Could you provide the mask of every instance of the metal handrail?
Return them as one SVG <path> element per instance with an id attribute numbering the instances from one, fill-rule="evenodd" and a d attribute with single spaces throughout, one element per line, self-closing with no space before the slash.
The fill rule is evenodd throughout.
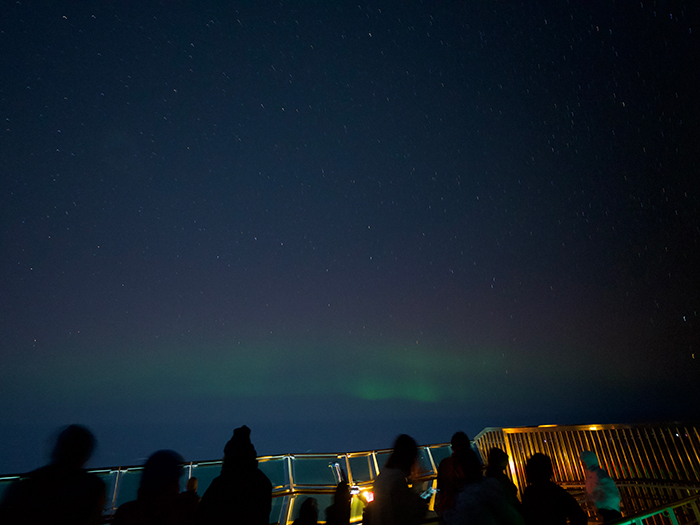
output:
<path id="1" fill-rule="evenodd" d="M 611 523 L 610 525 L 640 525 L 645 521 L 658 516 L 661 516 L 670 520 L 673 525 L 679 525 L 681 522 L 678 517 L 676 511 L 685 507 L 689 507 L 693 514 L 694 521 L 684 521 L 681 523 L 690 524 L 696 524 L 700 523 L 700 494 L 688 497 L 670 504 L 664 504 L 650 510 L 639 513 L 633 516 L 624 517 Z"/>
<path id="2" fill-rule="evenodd" d="M 474 444 L 485 459 L 490 447 L 502 448 L 510 457 L 508 473 L 521 492 L 526 484 L 524 468 L 528 458 L 535 452 L 542 452 L 552 457 L 555 481 L 578 494 L 582 492 L 585 474 L 578 457 L 582 450 L 593 450 L 598 456 L 601 466 L 609 472 L 620 489 L 624 514 L 635 516 L 619 523 L 639 523 L 643 520 L 659 523 L 675 523 L 675 509 L 688 507 L 695 517 L 695 523 L 700 523 L 697 510 L 700 487 L 700 434 L 696 426 L 680 425 L 614 425 L 545 426 L 510 428 L 486 428 L 475 437 Z M 339 462 L 350 483 L 370 490 L 385 458 L 392 450 L 382 449 L 371 451 L 318 454 L 289 454 L 259 457 L 259 464 L 264 471 L 268 466 L 275 473 L 273 495 L 276 501 L 277 522 L 284 524 L 289 523 L 296 497 L 308 494 L 331 496 L 338 481 L 337 475 L 314 476 L 313 480 L 305 480 L 299 471 L 306 460 Z M 107 517 L 134 491 L 138 481 L 136 476 L 142 465 L 91 470 L 104 479 L 108 487 Z M 440 459 L 450 454 L 449 443 L 420 447 L 424 468 L 415 483 L 434 484 Z M 221 460 L 191 462 L 185 465 L 187 476 L 198 475 L 202 492 L 221 466 Z M 14 480 L 20 476 L 1 476 L 0 490 Z M 678 523 L 690 523 L 684 514 Z M 589 508 L 589 517 L 595 518 L 593 510 Z M 200 474 L 209 480 L 203 483 Z M 664 511 L 670 517 L 662 518 Z"/>

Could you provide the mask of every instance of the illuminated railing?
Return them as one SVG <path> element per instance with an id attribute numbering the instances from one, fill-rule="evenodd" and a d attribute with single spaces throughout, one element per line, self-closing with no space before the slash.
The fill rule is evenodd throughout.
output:
<path id="1" fill-rule="evenodd" d="M 525 463 L 532 454 L 540 452 L 551 457 L 554 470 L 554 480 L 576 495 L 581 496 L 585 485 L 584 465 L 578 459 L 581 452 L 588 449 L 595 452 L 602 468 L 606 469 L 621 491 L 623 514 L 633 516 L 656 507 L 664 507 L 671 503 L 700 493 L 700 436 L 696 427 L 688 426 L 602 425 L 562 426 L 549 426 L 514 428 L 487 428 L 474 439 L 484 459 L 491 447 L 499 447 L 510 456 L 509 475 L 521 492 L 526 485 Z M 660 511 L 650 523 L 672 523 Z M 595 515 L 592 509 L 585 506 L 591 518 Z"/>
<path id="2" fill-rule="evenodd" d="M 588 511 L 591 521 L 595 521 L 595 512 L 585 505 L 584 488 L 585 475 L 583 466 L 578 459 L 581 450 L 593 450 L 597 455 L 601 464 L 615 480 L 621 492 L 623 513 L 626 518 L 620 524 L 700 524 L 700 436 L 696 427 L 676 426 L 587 425 L 583 426 L 550 426 L 511 428 L 487 428 L 476 436 L 474 442 L 484 459 L 491 447 L 501 448 L 510 456 L 509 475 L 521 492 L 526 486 L 524 467 L 528 458 L 537 451 L 551 456 L 554 469 L 554 480 L 572 492 Z M 312 496 L 318 500 L 320 523 L 325 519 L 325 510 L 331 503 L 337 483 L 342 476 L 359 492 L 370 490 L 378 473 L 390 454 L 390 449 L 336 454 L 293 454 L 259 457 L 259 467 L 273 483 L 273 503 L 270 520 L 281 525 L 292 523 L 298 506 L 305 497 Z M 142 467 L 133 466 L 93 470 L 107 485 L 106 520 L 111 516 L 120 504 L 136 499 Z M 448 443 L 419 447 L 418 472 L 415 485 L 420 492 L 436 484 L 437 465 L 452 452 Z M 221 470 L 221 461 L 201 461 L 186 464 L 186 477 L 198 477 L 199 493 L 203 494 Z M 352 503 L 352 522 L 361 520 L 363 505 L 359 494 Z M 18 476 L 0 477 L 0 499 L 3 492 Z"/>
<path id="3" fill-rule="evenodd" d="M 299 504 L 308 496 L 313 496 L 318 502 L 320 523 L 325 519 L 325 509 L 331 505 L 334 493 L 341 476 L 361 492 L 371 490 L 375 477 L 390 455 L 391 449 L 337 454 L 293 454 L 259 457 L 259 467 L 267 476 L 273 484 L 272 510 L 270 516 L 271 522 L 285 525 L 293 522 Z M 106 469 L 90 470 L 103 480 L 107 487 L 107 498 L 104 514 L 107 520 L 121 504 L 136 499 L 142 469 L 141 465 Z M 437 464 L 451 453 L 449 443 L 419 447 L 418 473 L 415 482 L 417 489 L 422 491 L 436 484 Z M 198 491 L 200 495 L 204 493 L 214 478 L 220 474 L 222 461 L 202 461 L 185 464 L 185 474 L 187 478 L 194 476 L 198 478 Z M 352 522 L 361 520 L 364 505 L 360 495 L 355 495 L 352 504 Z M 19 476 L 0 477 L 0 498 L 3 490 Z"/>

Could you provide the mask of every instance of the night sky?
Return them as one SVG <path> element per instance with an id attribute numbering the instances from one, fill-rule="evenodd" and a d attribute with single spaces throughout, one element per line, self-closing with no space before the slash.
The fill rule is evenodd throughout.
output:
<path id="1" fill-rule="evenodd" d="M 217 459 L 235 426 L 248 424 L 259 454 L 363 450 L 388 447 L 397 433 L 410 432 L 421 444 L 445 442 L 460 428 L 472 436 L 487 426 L 688 420 L 698 418 L 700 309 L 699 70 L 700 8 L 695 1 L 435 1 L 384 2 L 4 2 L 0 19 L 0 309 L 0 474 L 43 465 L 51 436 L 62 425 L 81 422 L 94 430 L 101 444 L 92 466 L 135 464 L 158 448 L 174 448 L 189 460 Z"/>

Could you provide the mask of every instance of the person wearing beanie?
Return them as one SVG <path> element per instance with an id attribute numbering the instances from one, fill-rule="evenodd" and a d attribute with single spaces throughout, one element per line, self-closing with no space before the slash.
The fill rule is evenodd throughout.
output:
<path id="1" fill-rule="evenodd" d="M 586 468 L 585 473 L 586 479 L 585 483 L 588 500 L 595 506 L 598 512 L 603 519 L 603 523 L 608 523 L 617 519 L 621 518 L 620 505 L 620 493 L 613 480 L 605 470 L 600 467 L 598 459 L 595 453 L 591 451 L 583 451 L 580 455 L 580 459 Z"/>
<path id="2" fill-rule="evenodd" d="M 198 523 L 209 525 L 225 524 L 230 525 L 268 525 L 272 502 L 272 484 L 265 474 L 258 468 L 257 453 L 250 439 L 251 430 L 245 425 L 235 429 L 232 437 L 225 445 L 221 474 L 213 480 L 201 499 L 197 513 Z"/>

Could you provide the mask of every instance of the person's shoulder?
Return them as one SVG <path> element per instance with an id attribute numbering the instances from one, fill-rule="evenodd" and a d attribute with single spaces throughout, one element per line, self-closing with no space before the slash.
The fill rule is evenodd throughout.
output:
<path id="1" fill-rule="evenodd" d="M 118 525 L 123 525 L 136 524 L 140 523 L 140 519 L 142 514 L 142 505 L 136 500 L 126 502 L 119 506 L 116 511 L 112 523 Z"/>
<path id="2" fill-rule="evenodd" d="M 95 486 L 105 487 L 106 485 L 103 479 L 96 474 L 83 469 L 82 473 L 82 477 L 88 482 Z"/>
<path id="3" fill-rule="evenodd" d="M 257 468 L 255 474 L 256 478 L 257 476 L 258 483 L 268 485 L 272 488 L 272 484 L 270 480 L 266 474 L 259 468 Z"/>
<path id="4" fill-rule="evenodd" d="M 438 469 L 445 468 L 449 468 L 452 464 L 454 460 L 453 456 L 451 455 L 447 457 L 446 457 L 440 461 L 439 466 L 438 464 Z"/>

